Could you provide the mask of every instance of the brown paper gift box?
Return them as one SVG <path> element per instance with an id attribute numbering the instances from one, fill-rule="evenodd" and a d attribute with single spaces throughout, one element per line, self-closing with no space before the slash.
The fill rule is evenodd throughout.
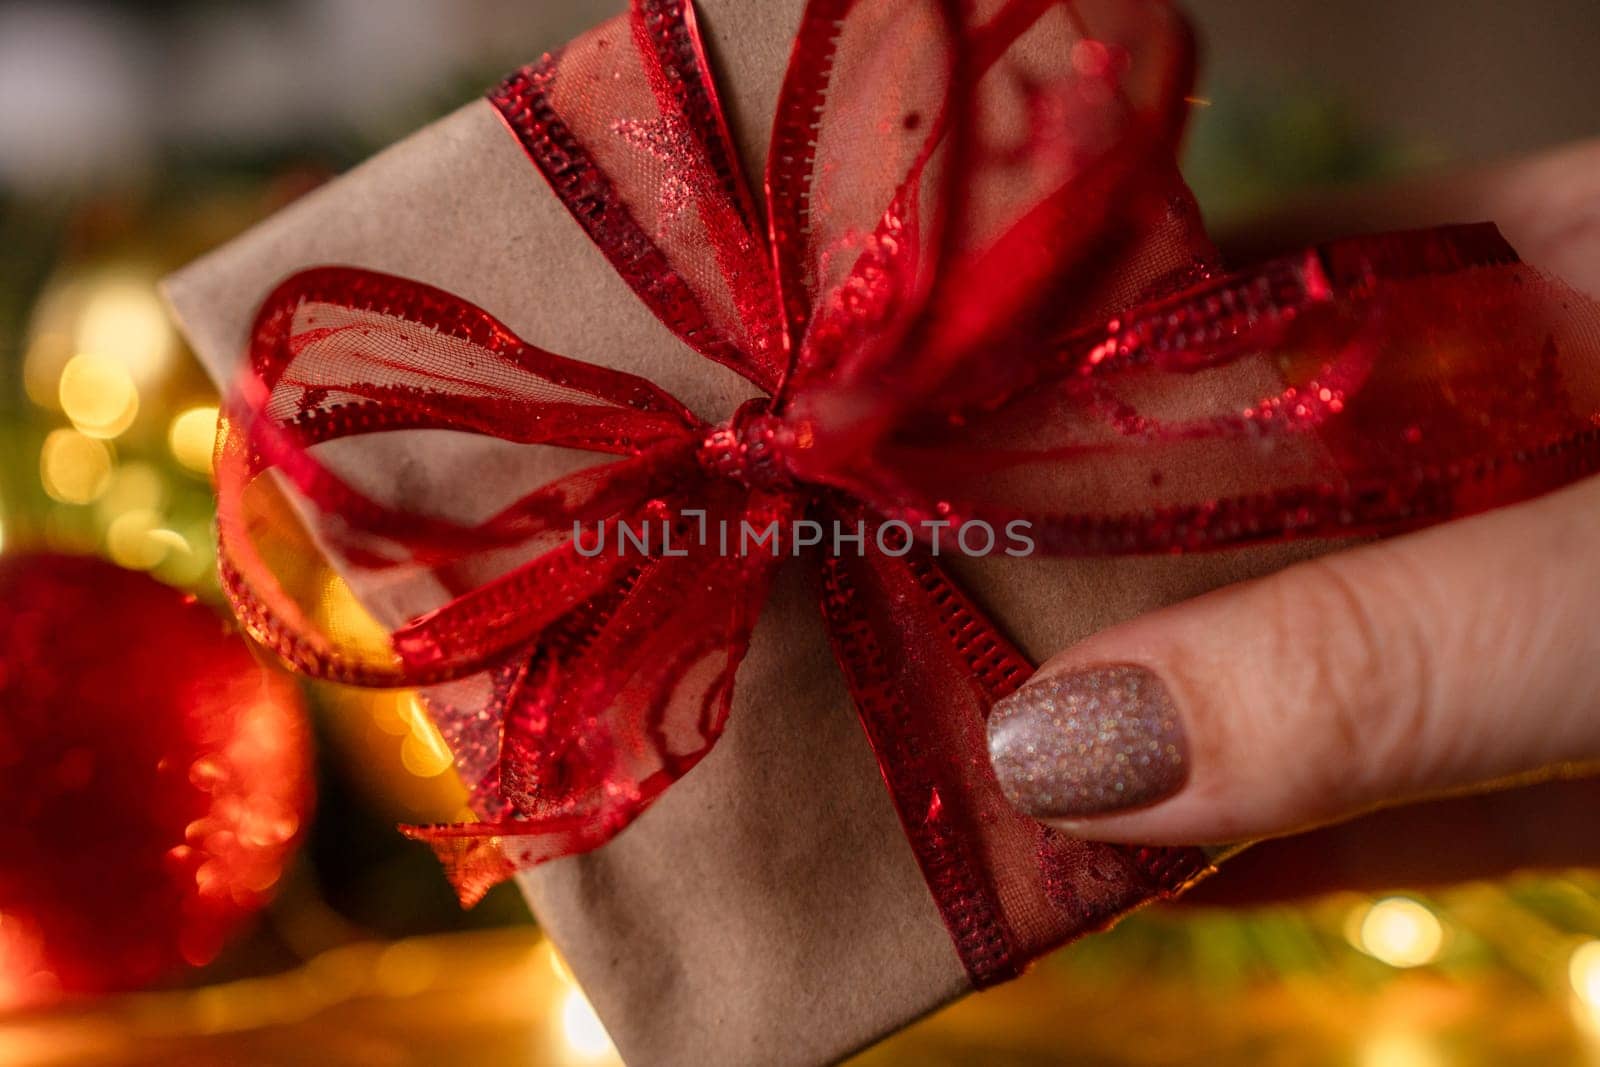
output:
<path id="1" fill-rule="evenodd" d="M 521 888 L 630 1063 L 816 1063 L 846 1055 L 967 991 L 968 979 L 912 855 L 802 582 L 791 574 L 769 604 L 743 667 L 728 731 L 710 756 L 620 837 L 592 854 L 556 861 L 520 876 Z M 747 382 L 687 350 L 637 301 L 563 208 L 486 101 L 479 101 L 429 127 L 168 280 L 167 295 L 200 358 L 223 387 L 231 380 L 260 300 L 284 277 L 313 265 L 348 264 L 426 281 L 486 308 L 531 343 L 579 359 L 642 373 L 711 420 L 725 419 L 752 391 Z M 1101 561 L 968 560 L 956 569 L 1035 662 L 1107 625 L 1241 578 L 1267 572 L 1315 549 L 1305 545 L 1195 557 Z M 747 162 L 758 161 L 800 0 L 761 6 L 730 2 L 699 5 Z M 392 434 L 351 446 L 342 462 L 360 471 L 363 448 L 382 448 L 387 494 L 463 518 L 484 510 L 476 491 L 519 456 L 491 445 Z M 391 622 L 437 604 L 440 590 L 411 586 L 358 586 L 357 592 L 379 617 Z"/>

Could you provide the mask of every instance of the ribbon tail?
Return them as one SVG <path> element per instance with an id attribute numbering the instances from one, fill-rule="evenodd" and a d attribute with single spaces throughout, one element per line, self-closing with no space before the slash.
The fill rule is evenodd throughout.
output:
<path id="1" fill-rule="evenodd" d="M 1200 849 L 1145 848 L 1078 841 L 1022 816 L 1007 804 L 987 760 L 986 721 L 992 705 L 1029 678 L 1034 668 L 920 546 L 898 558 L 875 549 L 876 535 L 869 532 L 864 554 L 829 558 L 822 568 L 821 605 L 829 636 L 910 844 L 974 986 L 980 989 L 1015 977 L 1030 960 L 1081 935 L 1103 928 L 1134 907 L 1175 894 L 1213 869 Z"/>
<path id="2" fill-rule="evenodd" d="M 672 536 L 676 544 L 693 546 L 681 554 L 659 541 L 660 555 L 630 557 L 608 586 L 538 633 L 497 677 L 488 703 L 481 688 L 432 710 L 466 780 L 478 783 L 470 802 L 479 822 L 407 829 L 408 835 L 432 844 L 464 903 L 474 903 L 493 885 L 521 869 L 599 847 L 620 833 L 714 748 L 730 713 L 734 677 L 780 561 L 776 556 L 724 556 L 695 541 L 687 519 L 679 521 Z M 712 497 L 708 523 L 787 519 L 791 505 L 780 499 L 725 490 L 725 500 Z"/>

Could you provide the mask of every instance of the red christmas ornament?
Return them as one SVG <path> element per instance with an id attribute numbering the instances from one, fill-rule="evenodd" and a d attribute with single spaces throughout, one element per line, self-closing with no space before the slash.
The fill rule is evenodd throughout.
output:
<path id="1" fill-rule="evenodd" d="M 152 579 L 94 559 L 49 555 L 0 557 L 0 907 L 0 1008 L 38 1004 L 62 993 L 89 993 L 141 987 L 184 964 L 201 965 L 216 957 L 229 933 L 265 902 L 296 843 L 312 804 L 308 731 L 298 691 L 285 677 L 264 669 L 211 609 Z"/>

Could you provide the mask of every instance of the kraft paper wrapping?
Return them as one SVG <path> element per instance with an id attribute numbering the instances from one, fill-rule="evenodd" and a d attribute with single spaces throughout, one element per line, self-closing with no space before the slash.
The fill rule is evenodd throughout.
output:
<path id="1" fill-rule="evenodd" d="M 836 1060 L 964 993 L 967 978 L 906 841 L 822 632 L 817 610 L 798 571 L 781 581 L 742 666 L 731 721 L 716 750 L 619 838 L 591 854 L 550 863 L 519 878 L 535 915 L 564 955 L 627 1061 L 636 1064 L 808 1064 Z M 644 374 L 708 419 L 725 419 L 752 391 L 747 382 L 685 348 L 634 298 L 562 207 L 487 103 L 477 101 L 398 145 L 167 280 L 167 296 L 196 352 L 223 389 L 232 381 L 254 312 L 278 281 L 311 265 L 346 264 L 407 276 L 444 288 L 490 311 L 531 343 L 579 359 Z M 1116 621 L 1269 570 L 1315 550 L 1303 545 L 1194 557 L 1103 561 L 991 560 L 956 564 L 967 586 L 1036 662 Z M 445 434 L 388 434 L 347 446 L 344 464 L 390 483 L 368 488 L 457 517 L 483 514 L 482 489 L 523 461 L 507 449 Z M 748 161 L 759 161 L 793 26 L 774 6 L 701 3 L 721 84 Z M 358 583 L 355 591 L 379 617 L 391 622 L 439 603 L 441 590 Z M 369 448 L 383 449 L 383 463 L 362 461 Z"/>

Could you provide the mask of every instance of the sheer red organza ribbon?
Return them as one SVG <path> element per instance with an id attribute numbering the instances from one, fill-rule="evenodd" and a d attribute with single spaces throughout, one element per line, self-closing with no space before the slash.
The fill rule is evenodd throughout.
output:
<path id="1" fill-rule="evenodd" d="M 727 718 L 736 673 L 781 557 L 802 556 L 815 576 L 826 628 L 912 846 L 975 984 L 999 981 L 1045 950 L 1203 872 L 1199 851 L 1092 845 L 1046 831 L 1005 806 L 985 760 L 984 717 L 1032 668 L 940 565 L 931 538 L 967 524 L 1023 525 L 1040 553 L 1093 554 L 1198 550 L 1276 539 L 1394 532 L 1527 498 L 1600 468 L 1600 318 L 1588 300 L 1523 265 L 1489 225 L 1377 237 L 1317 248 L 1238 274 L 1221 273 L 1174 162 L 1192 76 L 1187 27 L 1155 0 L 810 0 L 779 101 L 762 202 L 747 187 L 687 0 L 635 0 L 633 10 L 507 80 L 490 98 L 510 132 L 617 273 L 688 348 L 739 373 L 763 394 L 723 425 L 710 425 L 648 380 L 536 349 L 472 304 L 419 282 L 340 266 L 295 275 L 266 300 L 218 445 L 221 576 L 251 635 L 306 672 L 363 686 L 422 686 L 471 786 L 478 823 L 411 829 L 438 849 L 468 902 L 521 866 L 595 848 L 621 831 L 712 748 Z M 404 619 L 381 651 L 357 649 L 284 590 L 267 543 L 280 517 L 267 501 L 285 487 L 323 546 L 370 582 L 426 573 L 447 593 L 435 610 Z M 368 487 L 381 481 L 339 459 L 343 439 L 402 430 L 491 438 L 547 460 L 528 484 L 485 484 L 483 513 L 467 521 Z M 668 526 L 679 548 L 590 554 L 577 534 L 605 522 Z M 807 546 L 789 532 L 803 519 L 862 532 L 859 543 Z M 731 552 L 700 530 L 779 529 L 771 548 Z"/>

